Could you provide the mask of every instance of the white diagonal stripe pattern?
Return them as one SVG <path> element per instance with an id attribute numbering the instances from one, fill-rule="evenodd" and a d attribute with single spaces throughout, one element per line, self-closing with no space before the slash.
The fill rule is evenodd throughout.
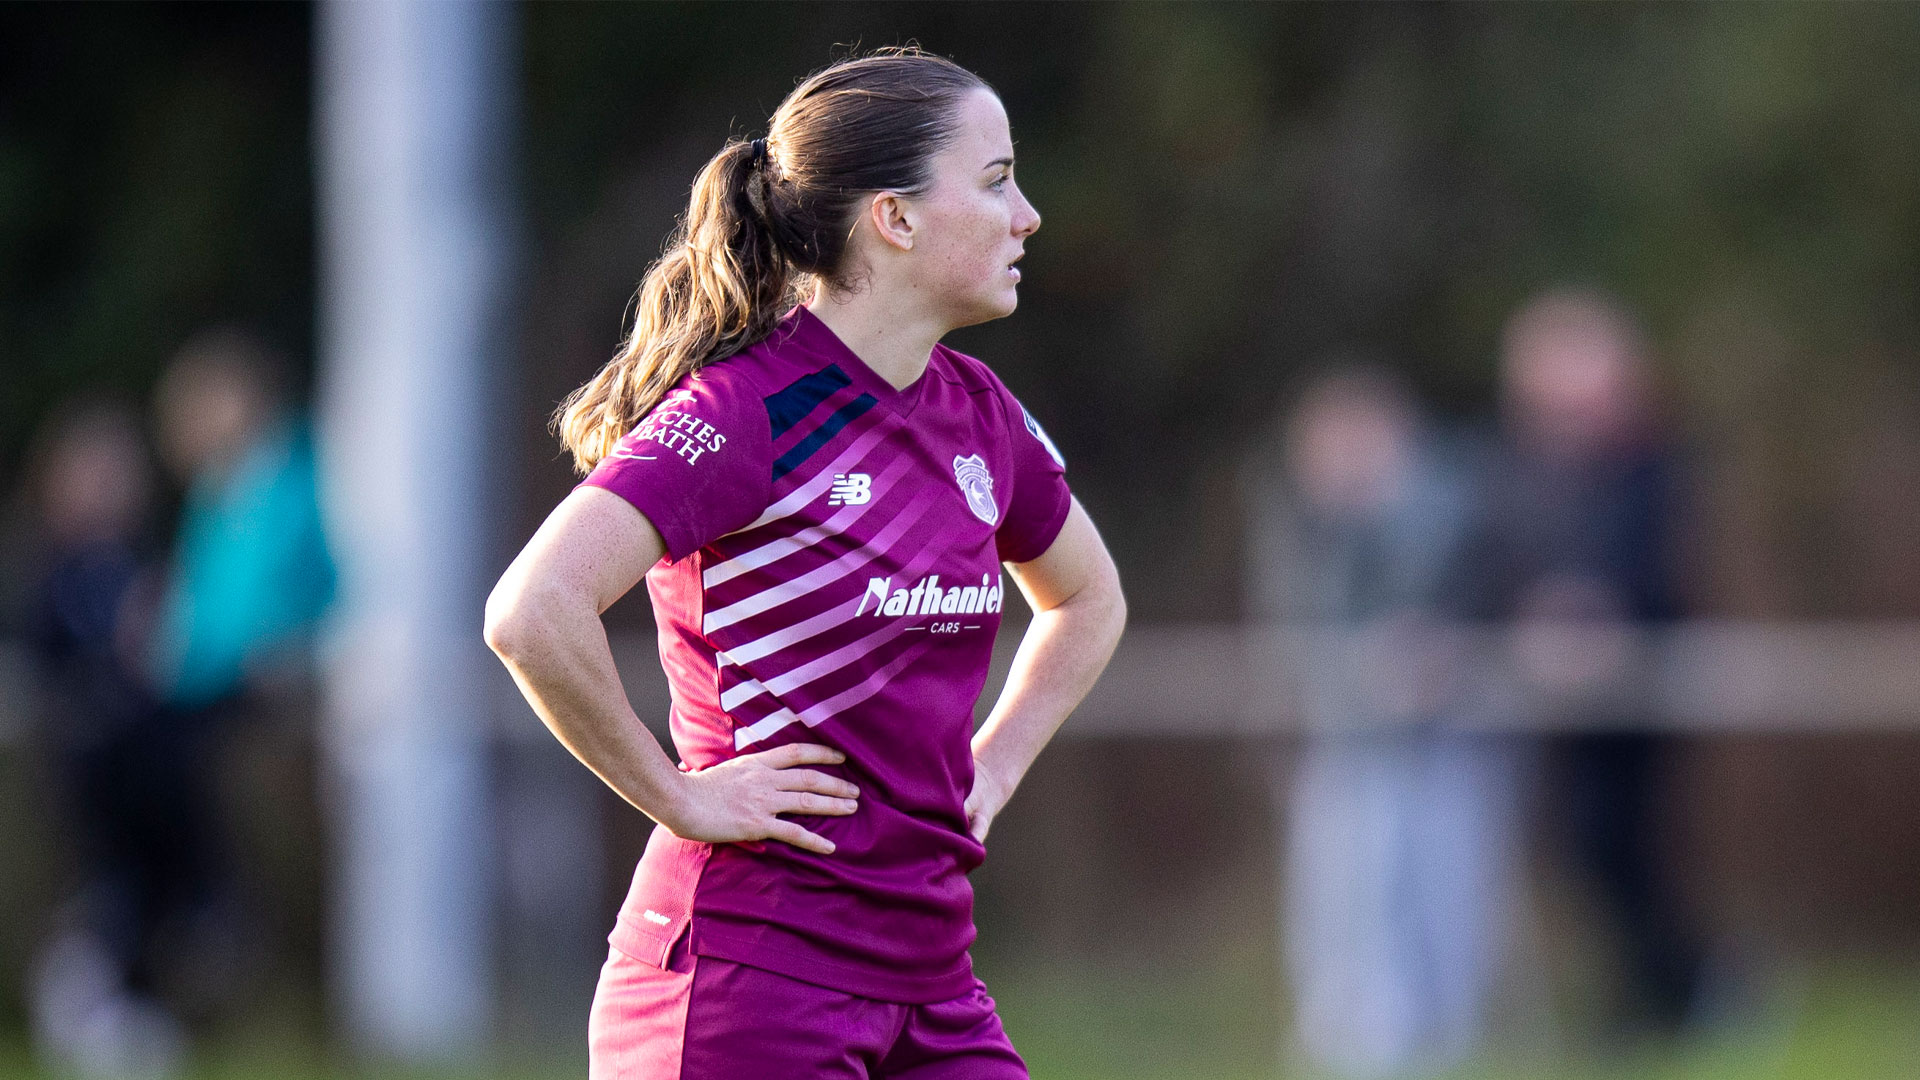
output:
<path id="1" fill-rule="evenodd" d="M 841 648 L 765 681 L 749 678 L 723 692 L 721 702 L 722 711 L 730 711 L 762 693 L 785 694 L 827 675 L 851 665 L 904 632 L 904 628 L 890 623 L 880 629 Z"/>
<path id="2" fill-rule="evenodd" d="M 767 687 L 757 679 L 750 677 L 743 677 L 739 683 L 723 692 L 720 699 L 720 704 L 723 711 L 730 712 L 741 704 L 767 692 Z"/>
<path id="3" fill-rule="evenodd" d="M 752 744 L 773 734 L 800 719 L 791 711 L 783 707 L 749 726 L 737 729 L 734 734 L 736 750 L 741 750 Z"/>
<path id="4" fill-rule="evenodd" d="M 876 695 L 891 677 L 927 647 L 924 641 L 904 651 L 884 668 L 861 683 L 833 697 L 808 708 L 797 715 L 784 708 L 735 733 L 736 750 L 740 750 L 783 729 L 796 721 L 814 727 L 849 707 Z"/>
<path id="5" fill-rule="evenodd" d="M 844 610 L 845 604 L 798 623 L 736 647 L 728 655 L 739 654 L 731 662 L 742 665 L 812 637 L 846 621 L 850 617 Z"/>
<path id="6" fill-rule="evenodd" d="M 747 572 L 770 564 L 793 553 L 811 546 L 828 536 L 842 533 L 881 501 L 877 499 L 866 503 L 844 507 L 825 522 L 785 537 L 778 538 L 760 547 L 733 557 L 704 570 L 702 576 L 703 586 L 710 588 Z M 883 493 L 911 466 L 911 459 L 904 454 L 894 459 L 874 482 L 874 487 Z"/>
<path id="7" fill-rule="evenodd" d="M 778 676 L 765 680 L 764 686 L 767 691 L 776 695 L 786 694 L 858 661 L 904 632 L 906 628 L 890 621 L 877 631 L 812 661 L 789 670 Z"/>
<path id="8" fill-rule="evenodd" d="M 811 593 L 846 577 L 877 557 L 888 548 L 930 508 L 933 500 L 921 499 L 912 504 L 866 543 L 840 557 L 790 581 L 783 582 L 724 607 L 708 613 L 703 620 L 702 633 L 708 635 L 742 620 Z"/>
<path id="9" fill-rule="evenodd" d="M 844 611 L 844 604 L 822 612 L 802 621 L 731 647 L 722 653 L 728 662 L 738 665 L 746 664 L 813 637 L 845 622 L 850 616 Z M 912 578 L 916 571 L 906 568 L 902 574 L 903 578 Z"/>

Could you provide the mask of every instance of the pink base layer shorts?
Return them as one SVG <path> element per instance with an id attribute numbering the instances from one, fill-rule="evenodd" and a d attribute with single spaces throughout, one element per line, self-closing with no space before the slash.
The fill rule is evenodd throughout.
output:
<path id="1" fill-rule="evenodd" d="M 611 947 L 589 1017 L 590 1080 L 727 1080 L 731 1078 L 815 1078 L 825 1080 L 1028 1080 L 1027 1068 L 1007 1038 L 984 986 L 976 980 L 969 991 L 949 1001 L 914 1005 L 871 1000 L 714 957 L 693 955 L 683 936 L 661 968 Z"/>

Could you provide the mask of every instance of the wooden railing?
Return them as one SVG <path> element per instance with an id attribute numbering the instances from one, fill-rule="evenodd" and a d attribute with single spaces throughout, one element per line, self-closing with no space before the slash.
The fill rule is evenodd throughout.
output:
<path id="1" fill-rule="evenodd" d="M 1860 731 L 1920 728 L 1920 622 L 1777 623 L 1699 620 L 1659 630 L 1622 634 L 1580 626 L 1536 627 L 1527 642 L 1502 629 L 1451 628 L 1446 652 L 1476 677 L 1475 706 L 1458 711 L 1461 726 L 1514 730 L 1631 725 L 1690 731 Z M 1269 735 L 1303 729 L 1302 673 L 1329 662 L 1344 663 L 1357 679 L 1373 669 L 1387 677 L 1400 658 L 1391 640 L 1347 638 L 1306 627 L 1227 624 L 1146 624 L 1130 627 L 1106 673 L 1063 730 L 1061 738 Z M 631 699 L 644 716 L 651 701 L 663 708 L 668 696 L 650 632 L 615 636 L 613 647 Z M 1542 649 L 1563 657 L 1603 657 L 1606 674 L 1571 685 L 1521 674 L 1518 654 Z M 981 708 L 991 704 L 1018 641 L 1018 625 L 1001 634 Z"/>

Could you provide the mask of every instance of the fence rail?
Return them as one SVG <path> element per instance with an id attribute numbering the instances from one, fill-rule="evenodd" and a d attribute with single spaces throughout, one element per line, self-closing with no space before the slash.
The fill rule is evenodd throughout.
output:
<path id="1" fill-rule="evenodd" d="M 1452 651 L 1466 665 L 1497 676 L 1507 695 L 1498 707 L 1474 710 L 1462 726 L 1509 730 L 1636 726 L 1691 732 L 1825 732 L 1920 730 L 1920 622 L 1750 622 L 1703 620 L 1624 637 L 1573 625 L 1545 630 L 1559 655 L 1614 657 L 1612 675 L 1575 691 L 1525 693 L 1528 681 L 1511 675 L 1511 658 L 1521 645 L 1509 631 L 1452 628 Z M 1147 624 L 1131 627 L 1102 679 L 1062 731 L 1062 738 L 1270 736 L 1303 730 L 1302 675 L 1330 662 L 1343 663 L 1361 679 L 1371 670 L 1389 678 L 1403 660 L 1389 640 L 1346 637 L 1310 627 L 1245 624 Z M 668 694 L 651 631 L 614 635 L 612 647 L 632 702 L 661 733 Z M 18 647 L 0 641 L 0 744 L 22 734 L 31 703 L 29 666 Z M 509 679 L 497 678 L 500 731 L 503 737 L 543 736 Z M 990 705 L 1011 661 L 1020 628 L 1014 624 L 999 639 L 980 710 Z M 1556 707 L 1573 697 L 1580 707 Z"/>
<path id="2" fill-rule="evenodd" d="M 1797 732 L 1906 730 L 1920 728 L 1920 622 L 1757 622 L 1702 620 L 1629 635 L 1578 625 L 1536 627 L 1528 631 L 1457 627 L 1441 629 L 1448 653 L 1479 674 L 1494 700 L 1460 719 L 1462 726 L 1519 731 L 1634 726 L 1693 732 Z M 1361 679 L 1371 670 L 1388 679 L 1406 658 L 1396 652 L 1394 638 L 1344 636 L 1313 627 L 1246 624 L 1144 624 L 1130 628 L 1104 676 L 1062 731 L 1061 738 L 1152 736 L 1263 736 L 1303 730 L 1303 673 L 1337 662 Z M 616 636 L 614 650 L 636 708 L 668 700 L 651 633 Z M 1607 673 L 1583 682 L 1579 671 L 1563 672 L 1559 682 L 1521 675 L 1520 653 L 1592 660 Z M 980 708 L 990 705 L 1018 643 L 1018 625 L 1002 635 Z"/>

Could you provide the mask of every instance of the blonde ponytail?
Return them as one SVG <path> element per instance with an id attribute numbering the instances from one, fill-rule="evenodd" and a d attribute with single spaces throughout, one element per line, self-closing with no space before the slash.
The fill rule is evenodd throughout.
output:
<path id="1" fill-rule="evenodd" d="M 624 347 L 590 381 L 573 392 L 557 409 L 552 425 L 574 458 L 576 471 L 585 475 L 684 375 L 748 347 L 768 335 L 792 300 L 793 269 L 777 248 L 749 193 L 757 172 L 751 143 L 732 141 L 704 167 L 695 182 L 690 206 L 665 254 L 647 270 L 638 291 L 633 324 Z"/>
<path id="2" fill-rule="evenodd" d="M 732 356 L 765 338 L 816 275 L 838 283 L 855 204 L 874 191 L 923 192 L 929 180 L 931 156 L 953 138 L 960 99 L 969 91 L 991 89 L 977 76 L 946 59 L 907 46 L 840 61 L 810 76 L 792 91 L 772 116 L 766 140 L 731 141 L 702 169 L 693 186 L 691 203 L 665 254 L 647 270 L 638 291 L 632 328 L 620 352 L 558 407 L 552 425 L 584 475 L 684 377 L 705 365 Z"/>

